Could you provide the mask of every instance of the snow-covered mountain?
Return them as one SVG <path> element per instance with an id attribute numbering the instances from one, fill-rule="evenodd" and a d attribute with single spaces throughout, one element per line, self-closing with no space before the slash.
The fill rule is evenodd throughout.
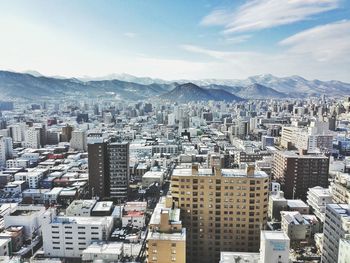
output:
<path id="1" fill-rule="evenodd" d="M 350 84 L 339 81 L 331 80 L 332 81 L 307 80 L 299 76 L 281 77 L 277 77 L 270 74 L 265 74 L 261 75 L 252 76 L 246 79 L 241 80 L 237 80 L 233 79 L 232 80 L 226 79 L 221 80 L 219 79 L 209 79 L 190 81 L 200 86 L 208 86 L 214 84 L 218 85 L 247 87 L 255 84 L 259 84 L 272 89 L 279 92 L 295 96 L 310 95 L 319 95 L 323 94 L 334 95 L 339 95 L 350 94 Z"/>

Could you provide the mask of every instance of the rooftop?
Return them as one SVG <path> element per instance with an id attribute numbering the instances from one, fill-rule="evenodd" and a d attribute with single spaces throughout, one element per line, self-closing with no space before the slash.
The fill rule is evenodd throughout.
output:
<path id="1" fill-rule="evenodd" d="M 97 202 L 93 208 L 92 211 L 109 211 L 113 206 L 113 202 L 111 201 L 100 201 L 102 202 Z"/>
<path id="2" fill-rule="evenodd" d="M 287 234 L 282 231 L 263 231 L 265 230 L 261 231 L 261 240 L 265 239 L 266 240 L 284 240 L 289 241 L 289 238 Z"/>
<path id="3" fill-rule="evenodd" d="M 164 233 L 153 231 L 151 231 L 148 233 L 147 240 L 164 240 L 181 241 L 185 241 L 186 239 L 186 229 L 184 228 L 183 227 L 181 232 L 168 233 Z"/>
<path id="4" fill-rule="evenodd" d="M 331 208 L 331 209 L 339 215 L 344 218 L 349 218 L 350 221 L 350 205 L 348 204 L 327 204 L 327 207 Z"/>
<path id="5" fill-rule="evenodd" d="M 247 173 L 245 169 L 221 169 L 221 173 L 223 177 L 247 177 Z M 174 169 L 173 174 L 175 176 L 192 176 L 192 168 L 178 168 Z M 215 174 L 212 169 L 204 168 L 199 168 L 198 171 L 198 176 L 214 176 Z M 263 171 L 255 171 L 254 174 L 254 178 L 266 178 L 269 176 Z"/>
<path id="6" fill-rule="evenodd" d="M 310 207 L 303 201 L 299 199 L 288 199 L 287 201 L 287 205 L 291 208 L 303 208 L 308 207 L 306 208 Z"/>
<path id="7" fill-rule="evenodd" d="M 260 253 L 242 252 L 221 252 L 220 257 L 220 263 L 234 263 L 232 262 L 241 263 L 259 263 L 260 261 Z"/>
<path id="8" fill-rule="evenodd" d="M 112 217 L 57 217 L 51 222 L 54 224 L 70 224 L 89 225 L 95 225 L 100 226 L 105 225 L 114 221 Z"/>

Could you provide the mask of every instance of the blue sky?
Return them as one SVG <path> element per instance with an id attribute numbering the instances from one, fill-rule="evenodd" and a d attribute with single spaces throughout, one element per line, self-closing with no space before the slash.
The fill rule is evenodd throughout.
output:
<path id="1" fill-rule="evenodd" d="M 344 0 L 258 0 L 218 1 L 152 0 L 146 1 L 126 0 L 122 1 L 112 0 L 14 0 L 8 1 L 0 0 L 0 68 L 18 71 L 35 70 L 47 75 L 78 76 L 101 76 L 113 73 L 127 73 L 139 76 L 147 76 L 168 79 L 233 78 L 245 78 L 252 75 L 269 73 L 279 76 L 300 75 L 310 79 L 318 78 L 324 80 L 336 79 L 350 82 L 350 1 Z"/>

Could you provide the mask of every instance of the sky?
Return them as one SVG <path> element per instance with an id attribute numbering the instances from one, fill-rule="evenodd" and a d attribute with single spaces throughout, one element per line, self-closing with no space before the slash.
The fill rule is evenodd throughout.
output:
<path id="1" fill-rule="evenodd" d="M 99 77 L 115 73 L 123 73 L 169 80 L 184 79 L 242 79 L 253 75 L 272 74 L 280 77 L 298 75 L 310 79 L 350 81 L 350 0 L 233 0 L 229 1 L 203 0 L 190 1 L 186 0 L 17 0 L 0 0 L 0 69 L 22 72 L 32 70 L 51 76 L 80 77 L 86 76 Z"/>

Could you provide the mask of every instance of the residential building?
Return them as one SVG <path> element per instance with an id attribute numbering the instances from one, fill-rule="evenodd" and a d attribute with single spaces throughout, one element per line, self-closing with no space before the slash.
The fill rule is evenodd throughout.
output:
<path id="1" fill-rule="evenodd" d="M 322 154 L 318 155 L 314 154 L 297 154 L 296 152 L 288 151 L 277 151 L 274 156 L 272 171 L 273 179 L 281 184 L 281 188 L 284 193 L 286 198 L 291 199 L 300 198 L 306 201 L 306 197 L 308 189 L 317 186 L 328 188 L 329 158 Z"/>
<path id="2" fill-rule="evenodd" d="M 338 262 L 339 248 L 340 239 L 345 238 L 350 232 L 350 210 L 348 204 L 326 204 L 326 212 L 323 232 L 324 234 L 323 240 L 322 257 L 322 263 L 331 263 Z"/>
<path id="3" fill-rule="evenodd" d="M 332 199 L 333 197 L 329 189 L 326 189 L 319 186 L 315 186 L 317 187 L 310 188 L 308 192 L 307 198 L 307 202 L 310 207 L 312 208 L 313 212 L 321 222 L 324 222 L 325 218 L 326 205 L 330 203 L 332 203 Z"/>
<path id="4" fill-rule="evenodd" d="M 265 172 L 259 171 L 255 171 L 254 166 L 247 166 L 247 170 L 233 169 L 221 169 L 217 167 L 210 169 L 200 168 L 194 163 L 191 168 L 178 168 L 174 169 L 171 180 L 171 192 L 177 206 L 181 209 L 183 222 L 184 226 L 188 229 L 187 242 L 187 259 L 191 262 L 214 262 L 219 260 L 220 256 L 220 251 L 232 251 L 253 252 L 259 250 L 260 230 L 264 228 L 267 222 L 268 200 L 268 191 L 269 181 L 268 176 Z"/>

